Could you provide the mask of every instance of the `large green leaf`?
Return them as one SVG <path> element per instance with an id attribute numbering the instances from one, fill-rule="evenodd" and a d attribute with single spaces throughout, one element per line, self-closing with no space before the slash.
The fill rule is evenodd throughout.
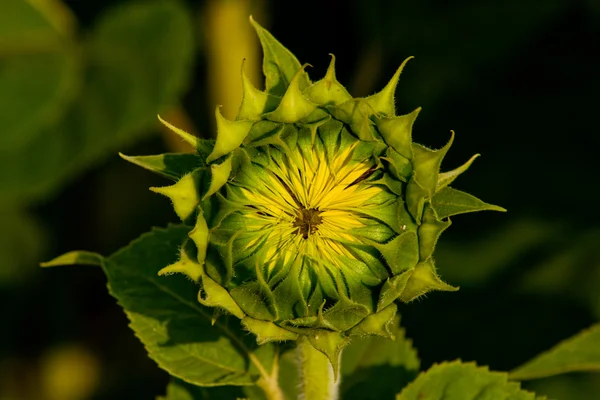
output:
<path id="1" fill-rule="evenodd" d="M 0 151 L 16 151 L 34 140 L 41 132 L 41 128 L 56 121 L 64 112 L 66 105 L 72 100 L 79 78 L 78 59 L 72 34 L 72 18 L 67 8 L 59 1 L 44 1 L 4 0 L 0 14 L 0 93 Z"/>
<path id="2" fill-rule="evenodd" d="M 502 400 L 532 400 L 537 399 L 533 393 L 521 390 L 518 383 L 508 381 L 507 373 L 492 372 L 484 367 L 478 367 L 473 363 L 462 363 L 457 361 L 435 365 L 428 370 L 422 373 L 397 396 L 396 400 L 473 400 L 477 399 Z"/>
<path id="3" fill-rule="evenodd" d="M 342 358 L 341 371 L 343 376 L 341 390 L 344 399 L 359 399 L 363 400 L 391 398 L 418 375 L 420 363 L 416 351 L 412 346 L 412 341 L 406 338 L 404 329 L 396 323 L 392 331 L 395 337 L 394 341 L 383 337 L 370 336 L 353 340 L 349 346 L 343 351 Z"/>
<path id="4" fill-rule="evenodd" d="M 197 300 L 198 286 L 182 276 L 158 277 L 157 272 L 164 267 L 176 261 L 179 246 L 187 237 L 189 226 L 171 226 L 166 229 L 156 229 L 144 235 L 126 247 L 105 260 L 103 267 L 108 278 L 109 291 L 124 309 L 130 321 L 130 326 L 145 346 L 151 358 L 172 375 L 194 384 L 207 386 L 226 385 L 251 385 L 263 374 L 270 373 L 275 355 L 275 344 L 258 346 L 253 338 L 245 334 L 237 318 L 222 317 L 212 326 L 213 310 L 200 305 Z"/>
<path id="5" fill-rule="evenodd" d="M 521 366 L 517 368 L 510 373 L 510 379 L 521 380 L 541 378 L 574 371 L 593 371 L 600 372 L 600 324 L 597 324 L 560 343 L 548 351 L 543 353 Z"/>
<path id="6" fill-rule="evenodd" d="M 97 25 L 87 44 L 85 76 L 78 98 L 57 123 L 44 129 L 40 135 L 17 152 L 0 150 L 3 166 L 0 170 L 0 197 L 19 198 L 26 196 L 42 196 L 92 163 L 112 152 L 116 152 L 146 133 L 156 124 L 156 114 L 163 108 L 176 102 L 187 81 L 191 65 L 193 52 L 193 27 L 186 8 L 178 1 L 155 1 L 131 3 L 116 8 L 104 15 Z"/>

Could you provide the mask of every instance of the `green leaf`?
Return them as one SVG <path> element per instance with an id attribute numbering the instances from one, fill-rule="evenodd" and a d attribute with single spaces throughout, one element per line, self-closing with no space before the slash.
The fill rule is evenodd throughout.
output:
<path id="1" fill-rule="evenodd" d="M 450 187 L 445 187 L 435 194 L 432 199 L 432 205 L 437 215 L 440 220 L 454 215 L 487 210 L 504 212 L 507 210 L 498 206 L 486 203 L 469 194 Z"/>
<path id="2" fill-rule="evenodd" d="M 176 181 L 201 166 L 205 165 L 204 160 L 196 154 L 186 153 L 169 153 L 157 155 L 145 156 L 129 156 L 119 153 L 123 159 L 155 173 L 159 174 Z"/>
<path id="3" fill-rule="evenodd" d="M 80 173 L 83 169 L 150 132 L 150 128 L 156 125 L 155 117 L 162 107 L 174 104 L 185 87 L 191 66 L 193 53 L 193 26 L 186 10 L 179 1 L 150 1 L 127 4 L 113 9 L 103 16 L 94 30 L 86 47 L 86 64 L 83 81 L 78 97 L 55 124 L 47 125 L 35 140 L 31 141 L 19 151 L 7 151 L 0 149 L 0 157 L 4 163 L 0 173 L 0 198 L 19 199 L 25 197 L 40 197 L 49 193 L 70 178 Z"/>
<path id="4" fill-rule="evenodd" d="M 381 337 L 370 336 L 353 340 L 349 346 L 345 349 L 342 355 L 341 372 L 343 376 L 341 387 L 343 398 L 354 398 L 363 400 L 392 398 L 400 390 L 417 376 L 419 370 L 420 362 L 411 340 L 406 338 L 404 329 L 400 326 L 397 318 L 391 331 L 396 339 L 392 340 Z"/>
<path id="5" fill-rule="evenodd" d="M 465 400 L 485 399 L 496 400 L 536 400 L 535 394 L 520 389 L 520 384 L 513 382 L 509 382 L 507 373 L 492 372 L 486 367 L 477 367 L 475 363 L 462 363 L 458 361 L 436 364 L 428 370 L 422 373 L 400 393 L 396 396 L 396 400 L 452 400 L 456 399 Z"/>
<path id="6" fill-rule="evenodd" d="M 231 399 L 235 399 L 244 397 L 244 393 L 240 387 L 236 386 L 212 387 L 201 387 L 190 384 L 178 379 L 174 379 L 168 384 L 165 396 L 160 396 L 155 400 L 210 400 Z"/>
<path id="7" fill-rule="evenodd" d="M 199 287 L 182 276 L 160 277 L 156 274 L 161 268 L 174 262 L 180 245 L 187 237 L 189 226 L 171 226 L 166 229 L 156 229 L 144 235 L 107 259 L 104 265 L 110 292 L 124 309 L 131 323 L 131 327 L 147 349 L 149 356 L 170 374 L 193 384 L 205 386 L 230 385 L 251 385 L 261 376 L 271 370 L 276 348 L 272 345 L 256 346 L 254 339 L 244 333 L 237 318 L 222 317 L 212 326 L 213 309 L 204 307 L 196 301 Z"/>
<path id="8" fill-rule="evenodd" d="M 301 65 L 297 58 L 265 29 L 250 17 L 250 21 L 255 29 L 262 45 L 264 55 L 263 60 L 263 71 L 266 78 L 266 92 L 273 95 L 279 96 L 283 96 L 295 75 L 300 71 Z M 311 83 L 306 73 L 302 72 L 298 78 L 298 87 L 302 91 L 308 87 Z"/>
<path id="9" fill-rule="evenodd" d="M 73 28 L 73 18 L 67 8 L 60 1 L 50 1 L 38 2 L 18 0 L 4 0 L 0 17 L 0 96 L 0 124 L 2 131 L 0 138 L 0 152 L 9 151 L 17 151 L 25 146 L 41 134 L 42 128 L 56 121 L 64 113 L 66 105 L 72 100 L 80 79 L 79 60 L 72 34 Z"/>
<path id="10" fill-rule="evenodd" d="M 543 353 L 521 366 L 510 372 L 510 378 L 516 380 L 523 380 L 541 378 L 576 371 L 587 371 L 600 372 L 600 324 L 596 324 L 591 327 L 568 339 L 560 343 L 548 351 Z"/>

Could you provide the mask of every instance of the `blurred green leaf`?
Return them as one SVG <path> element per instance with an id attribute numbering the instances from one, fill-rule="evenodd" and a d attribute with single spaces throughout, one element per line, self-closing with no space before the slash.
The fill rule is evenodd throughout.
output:
<path id="1" fill-rule="evenodd" d="M 236 386 L 215 387 L 211 388 L 195 386 L 178 379 L 174 379 L 168 384 L 165 396 L 160 396 L 155 400 L 208 400 L 235 399 L 244 397 L 244 394 L 240 387 Z"/>
<path id="2" fill-rule="evenodd" d="M 577 371 L 600 372 L 600 324 L 597 324 L 560 343 L 550 350 L 541 354 L 525 364 L 510 372 L 510 378 L 514 380 L 523 380 L 541 378 L 569 372 Z"/>
<path id="3" fill-rule="evenodd" d="M 550 0 L 542 2 L 534 0 L 491 0 L 483 2 L 457 2 L 442 8 L 436 2 L 416 2 L 409 7 L 403 2 L 357 2 L 360 19 L 356 19 L 362 26 L 361 36 L 373 38 L 371 42 L 364 43 L 369 49 L 382 47 L 380 65 L 389 64 L 389 60 L 402 60 L 408 55 L 414 55 L 418 61 L 419 68 L 411 73 L 414 78 L 403 82 L 403 93 L 410 93 L 411 104 L 417 104 L 426 108 L 443 99 L 441 95 L 450 96 L 459 93 L 463 94 L 467 88 L 476 87 L 485 76 L 478 71 L 496 63 L 514 52 L 519 51 L 546 27 L 550 27 L 562 13 L 573 4 L 567 0 Z M 359 85 L 369 92 L 376 88 Z M 381 71 L 370 71 L 371 75 L 381 75 Z M 510 20 L 510 29 L 506 28 Z"/>
<path id="4" fill-rule="evenodd" d="M 590 374 L 578 374 L 560 375 L 549 378 L 525 382 L 522 385 L 528 389 L 547 396 L 551 399 L 566 400 L 585 400 L 596 399 L 600 391 L 600 380 L 597 374 L 588 373 Z"/>
<path id="5" fill-rule="evenodd" d="M 252 385 L 260 375 L 260 371 L 268 372 L 271 368 L 275 354 L 275 345 L 271 344 L 258 347 L 254 339 L 246 335 L 236 318 L 221 317 L 216 323 L 212 324 L 213 310 L 203 306 L 196 300 L 199 287 L 182 276 L 158 277 L 158 271 L 175 261 L 181 243 L 186 239 L 190 226 L 171 226 L 166 229 L 156 229 L 144 235 L 107 259 L 104 264 L 110 292 L 124 309 L 131 322 L 130 326 L 145 346 L 151 358 L 172 375 L 198 385 L 210 386 L 229 385 Z"/>
<path id="6" fill-rule="evenodd" d="M 350 345 L 343 351 L 341 370 L 343 376 L 341 390 L 343 398 L 364 400 L 391 398 L 418 375 L 420 365 L 420 361 L 410 339 L 406 339 L 404 329 L 396 322 L 393 333 L 396 339 L 392 340 L 381 337 L 370 336 L 353 340 Z"/>
<path id="7" fill-rule="evenodd" d="M 87 44 L 85 76 L 79 96 L 59 122 L 47 128 L 34 140 L 18 152 L 0 151 L 4 166 L 0 171 L 0 197 L 16 198 L 47 195 L 59 185 L 91 164 L 134 141 L 156 124 L 156 114 L 163 108 L 176 102 L 187 82 L 193 56 L 193 27 L 186 8 L 178 1 L 151 1 L 125 4 L 106 13 L 98 23 Z"/>
<path id="8" fill-rule="evenodd" d="M 282 354 L 279 359 L 279 385 L 287 399 L 294 399 L 298 398 L 299 379 L 298 356 L 295 348 Z"/>
<path id="9" fill-rule="evenodd" d="M 37 221 L 28 213 L 14 205 L 4 204 L 0 208 L 0 285 L 13 285 L 25 279 L 33 274 L 37 269 L 37 264 L 40 256 L 43 250 L 46 236 Z"/>
<path id="10" fill-rule="evenodd" d="M 64 112 L 75 94 L 80 79 L 79 58 L 72 35 L 71 17 L 68 10 L 61 2 L 48 0 L 33 2 L 22 0 L 4 0 L 0 17 L 0 89 L 0 126 L 2 130 L 0 137 L 0 152 L 17 151 L 40 135 L 41 128 L 57 121 Z"/>
<path id="11" fill-rule="evenodd" d="M 436 265 L 440 270 L 445 279 L 458 285 L 482 285 L 504 270 L 520 260 L 533 250 L 545 244 L 563 228 L 560 224 L 525 218 L 516 218 L 492 232 L 485 237 L 471 241 L 462 241 L 454 243 L 443 241 L 436 246 Z"/>
<path id="12" fill-rule="evenodd" d="M 563 227 L 562 231 L 570 233 L 561 244 L 555 245 L 545 258 L 536 264 L 520 277 L 517 287 L 523 292 L 541 294 L 562 295 L 581 302 L 589 306 L 596 316 L 600 318 L 600 262 L 600 256 L 597 249 L 600 238 L 600 230 L 595 228 L 580 232 L 568 227 Z"/>
<path id="13" fill-rule="evenodd" d="M 485 367 L 479 367 L 472 363 L 463 363 L 455 361 L 435 365 L 425 372 L 421 373 L 417 379 L 406 387 L 395 399 L 400 400 L 449 400 L 453 399 L 468 400 L 482 399 L 525 400 L 533 400 L 537 398 L 533 393 L 520 390 L 520 384 L 513 382 L 508 382 L 506 373 L 492 372 Z"/>
<path id="14" fill-rule="evenodd" d="M 86 265 L 101 266 L 103 261 L 103 257 L 99 254 L 87 251 L 71 251 L 53 259 L 47 262 L 40 263 L 42 267 L 64 266 L 67 265 Z"/>

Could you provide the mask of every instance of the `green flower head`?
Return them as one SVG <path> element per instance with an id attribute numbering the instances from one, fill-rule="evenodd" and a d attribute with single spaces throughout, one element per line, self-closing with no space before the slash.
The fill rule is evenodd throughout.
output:
<path id="1" fill-rule="evenodd" d="M 406 115 L 395 115 L 394 94 L 404 62 L 383 91 L 365 98 L 353 98 L 336 79 L 334 56 L 325 77 L 313 84 L 297 58 L 252 20 L 264 49 L 265 92 L 255 89 L 242 73 L 244 96 L 237 118 L 230 122 L 216 112 L 218 131 L 216 141 L 200 140 L 163 121 L 170 128 L 198 148 L 198 155 L 168 155 L 126 158 L 134 163 L 176 179 L 175 185 L 152 189 L 169 197 L 182 221 L 190 224 L 189 240 L 182 244 L 179 261 L 163 269 L 159 274 L 184 273 L 199 284 L 198 302 L 239 317 L 246 329 L 256 334 L 259 342 L 293 340 L 302 335 L 334 362 L 351 335 L 390 335 L 389 326 L 395 315 L 397 302 L 408 302 L 432 290 L 457 291 L 437 276 L 432 254 L 439 235 L 450 225 L 450 215 L 483 210 L 503 210 L 449 186 L 472 162 L 475 157 L 453 171 L 440 173 L 440 164 L 453 141 L 436 151 L 412 142 L 412 126 L 420 109 Z"/>

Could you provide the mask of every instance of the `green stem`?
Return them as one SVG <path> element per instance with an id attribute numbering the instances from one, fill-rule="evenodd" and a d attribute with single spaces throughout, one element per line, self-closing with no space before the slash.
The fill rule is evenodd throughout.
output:
<path id="1" fill-rule="evenodd" d="M 322 353 L 317 350 L 311 345 L 306 337 L 302 336 L 297 340 L 297 351 L 299 370 L 299 398 L 306 400 L 338 400 L 339 373 L 337 382 L 334 379 L 334 370 L 328 358 Z"/>
<path id="2" fill-rule="evenodd" d="M 257 382 L 257 386 L 259 386 L 264 392 L 265 396 L 267 400 L 284 400 L 284 396 L 276 380 L 260 378 Z"/>
<path id="3" fill-rule="evenodd" d="M 261 374 L 261 378 L 257 381 L 257 385 L 264 391 L 265 396 L 267 400 L 286 400 L 281 389 L 278 382 L 279 376 L 279 356 L 278 351 L 274 358 L 272 369 L 272 371 L 270 375 L 262 368 L 262 364 L 255 362 Z M 251 358 L 253 361 L 257 358 L 254 354 L 251 354 Z"/>

